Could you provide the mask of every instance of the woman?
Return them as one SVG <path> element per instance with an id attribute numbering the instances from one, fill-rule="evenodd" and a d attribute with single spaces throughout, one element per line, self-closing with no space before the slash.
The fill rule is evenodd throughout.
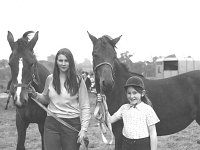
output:
<path id="1" fill-rule="evenodd" d="M 79 78 L 76 72 L 75 65 L 73 55 L 69 49 L 63 48 L 58 51 L 55 58 L 55 62 L 54 67 L 53 74 L 49 75 L 46 80 L 45 87 L 42 93 L 35 92 L 34 88 L 31 91 L 33 98 L 44 104 L 48 104 L 48 110 L 81 132 L 78 133 L 63 125 L 53 118 L 52 116 L 48 115 L 45 121 L 44 132 L 44 142 L 46 150 L 79 150 L 80 144 L 84 142 L 84 138 L 86 138 L 86 134 L 89 123 L 91 117 L 90 112 L 90 107 L 88 95 L 84 80 Z"/>
<path id="2" fill-rule="evenodd" d="M 146 95 L 144 85 L 142 79 L 136 76 L 133 76 L 128 79 L 124 87 L 129 104 L 123 104 L 111 117 L 108 113 L 109 120 L 112 124 L 113 123 L 121 119 L 123 119 L 124 126 L 122 132 L 123 137 L 122 146 L 122 150 L 157 150 L 157 135 L 156 128 L 155 124 L 159 122 L 159 119 L 151 106 L 152 106 L 151 102 Z M 102 97 L 98 97 L 99 100 Z"/>

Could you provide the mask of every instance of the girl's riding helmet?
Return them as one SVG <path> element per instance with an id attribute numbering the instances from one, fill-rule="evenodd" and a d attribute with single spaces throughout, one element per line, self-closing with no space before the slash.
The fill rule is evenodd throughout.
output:
<path id="1" fill-rule="evenodd" d="M 140 87 L 140 88 L 144 89 L 144 84 L 142 79 L 136 76 L 133 76 L 131 77 L 127 80 L 125 85 L 124 86 L 125 89 L 127 89 L 127 87 L 132 86 L 136 87 Z"/>

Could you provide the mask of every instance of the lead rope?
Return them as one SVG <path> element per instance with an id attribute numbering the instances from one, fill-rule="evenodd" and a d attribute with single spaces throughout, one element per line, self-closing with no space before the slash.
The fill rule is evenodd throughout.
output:
<path id="1" fill-rule="evenodd" d="M 73 127 L 69 124 L 65 122 L 61 119 L 56 116 L 56 115 L 51 112 L 43 105 L 35 99 L 31 97 L 34 102 L 35 102 L 45 111 L 51 116 L 59 122 L 65 126 L 71 129 L 71 130 L 75 130 L 74 131 L 79 133 L 79 129 L 78 131 L 77 129 Z M 87 150 L 88 149 L 89 141 L 88 137 L 84 139 L 84 143 Z"/>
<path id="2" fill-rule="evenodd" d="M 100 94 L 102 98 L 102 99 L 99 100 L 99 98 L 96 102 L 96 106 L 94 111 L 94 115 L 95 117 L 99 122 L 99 124 L 100 126 L 102 139 L 105 144 L 112 144 L 113 142 L 114 136 L 112 131 L 112 127 L 110 121 L 108 119 L 108 107 L 106 101 L 106 96 L 104 94 Z M 105 133 L 106 135 L 106 128 L 108 129 L 111 135 L 111 138 L 109 142 L 104 135 Z"/>

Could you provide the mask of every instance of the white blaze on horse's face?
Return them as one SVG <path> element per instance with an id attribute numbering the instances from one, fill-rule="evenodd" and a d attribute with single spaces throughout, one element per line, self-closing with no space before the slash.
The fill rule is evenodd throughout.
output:
<path id="1" fill-rule="evenodd" d="M 18 84 L 21 84 L 22 82 L 22 76 L 23 62 L 23 58 L 20 58 L 19 61 L 19 69 L 17 79 Z M 17 87 L 16 94 L 17 98 L 16 102 L 18 105 L 22 105 L 21 101 L 20 100 L 20 94 L 22 90 L 22 87 Z"/>

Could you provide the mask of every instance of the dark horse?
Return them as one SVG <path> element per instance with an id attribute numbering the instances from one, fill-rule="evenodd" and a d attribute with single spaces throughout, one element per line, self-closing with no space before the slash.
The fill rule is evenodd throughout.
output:
<path id="1" fill-rule="evenodd" d="M 200 125 L 200 71 L 194 71 L 186 73 L 176 76 L 164 79 L 156 80 L 149 80 L 138 74 L 129 72 L 127 68 L 118 60 L 115 48 L 116 43 L 119 41 L 121 36 L 112 40 L 109 36 L 104 36 L 98 39 L 94 36 L 88 33 L 91 40 L 93 44 L 93 67 L 95 74 L 95 79 L 97 91 L 106 95 L 107 99 L 108 110 L 112 114 L 117 111 L 120 106 L 125 103 L 128 103 L 123 86 L 124 86 L 127 79 L 131 76 L 140 76 L 144 81 L 148 96 L 152 102 L 153 107 L 161 121 L 156 125 L 157 129 L 157 132 L 159 136 L 172 134 L 180 131 L 186 128 L 194 119 Z M 115 150 L 121 150 L 122 141 L 121 136 L 123 124 L 121 120 L 112 125 L 115 138 Z"/>
<path id="2" fill-rule="evenodd" d="M 29 31 L 23 34 L 22 38 L 21 38 L 14 42 L 14 38 L 11 32 L 8 31 L 7 39 L 11 48 L 11 54 L 9 58 L 9 63 L 12 77 L 10 87 L 10 92 L 12 95 L 14 102 L 16 106 L 16 124 L 18 136 L 17 145 L 17 150 L 26 150 L 24 145 L 26 136 L 26 130 L 30 123 L 37 123 L 38 125 L 39 131 L 41 135 L 42 145 L 42 149 L 44 149 L 43 140 L 44 123 L 46 115 L 46 112 L 39 107 L 31 98 L 31 94 L 28 94 L 28 89 L 31 84 L 38 92 L 42 92 L 44 88 L 46 78 L 49 74 L 49 71 L 42 65 L 38 62 L 34 54 L 33 49 L 38 39 L 38 32 L 36 32 L 33 38 L 29 41 L 28 35 L 34 31 Z"/>

